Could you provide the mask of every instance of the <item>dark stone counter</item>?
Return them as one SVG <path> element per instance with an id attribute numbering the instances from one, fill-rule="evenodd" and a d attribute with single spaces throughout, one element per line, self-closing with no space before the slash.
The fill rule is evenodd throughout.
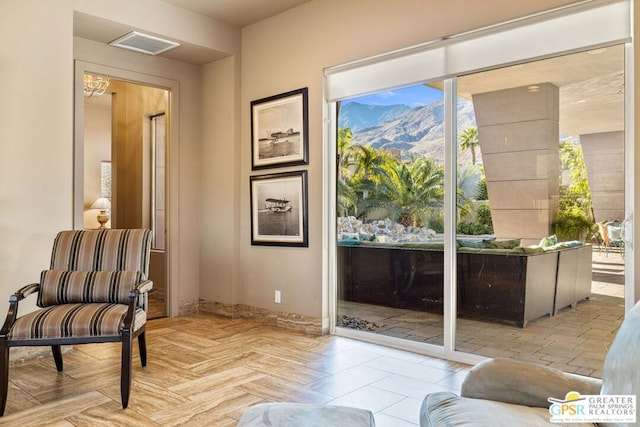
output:
<path id="1" fill-rule="evenodd" d="M 470 250 L 462 249 L 457 252 L 457 307 L 459 316 L 493 320 L 512 321 L 522 328 L 529 321 L 548 314 L 553 315 L 558 309 L 589 297 L 591 282 L 591 245 L 539 253 L 526 253 L 511 250 Z M 431 246 L 338 245 L 338 284 L 339 296 L 342 300 L 407 309 L 438 313 L 443 313 L 443 288 L 444 250 Z"/>

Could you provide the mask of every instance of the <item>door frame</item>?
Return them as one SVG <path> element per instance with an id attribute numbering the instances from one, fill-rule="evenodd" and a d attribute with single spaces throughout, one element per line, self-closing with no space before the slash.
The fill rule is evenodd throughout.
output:
<path id="1" fill-rule="evenodd" d="M 167 144 L 168 148 L 166 165 L 167 169 L 166 176 L 166 258 L 167 267 L 166 276 L 166 288 L 165 313 L 169 316 L 177 316 L 179 307 L 178 292 L 174 287 L 178 282 L 180 268 L 177 255 L 179 239 L 177 235 L 179 228 L 177 209 L 173 209 L 174 200 L 178 201 L 179 151 L 179 144 L 178 140 L 179 130 L 178 124 L 179 110 L 179 85 L 178 81 L 109 66 L 75 59 L 74 64 L 74 132 L 73 155 L 73 214 L 72 223 L 74 229 L 83 229 L 84 189 L 84 108 L 83 77 L 85 73 L 93 73 L 102 75 L 118 80 L 164 89 L 169 92 L 167 110 L 169 131 Z"/>

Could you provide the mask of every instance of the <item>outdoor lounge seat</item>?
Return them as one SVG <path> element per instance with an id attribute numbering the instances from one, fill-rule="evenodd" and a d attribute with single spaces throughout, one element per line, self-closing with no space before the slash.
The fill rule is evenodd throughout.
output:
<path id="1" fill-rule="evenodd" d="M 606 255 L 608 255 L 610 248 L 614 247 L 618 247 L 622 256 L 624 256 L 624 244 L 623 231 L 622 224 L 618 221 L 610 221 L 605 224 L 608 237 L 608 241 L 606 245 Z"/>
<path id="2" fill-rule="evenodd" d="M 146 366 L 145 328 L 147 317 L 148 292 L 154 284 L 147 279 L 151 244 L 151 232 L 147 230 L 106 230 L 61 231 L 54 240 L 50 268 L 41 273 L 40 282 L 27 285 L 10 297 L 8 315 L 0 333 L 0 415 L 4 415 L 7 398 L 9 371 L 9 348 L 19 346 L 51 346 L 56 367 L 60 373 L 63 369 L 61 346 L 90 343 L 121 342 L 121 391 L 122 407 L 127 408 L 130 393 L 132 366 L 132 340 L 137 336 L 142 366 Z M 28 296 L 37 292 L 37 304 L 40 309 L 18 317 L 18 303 Z"/>
<path id="3" fill-rule="evenodd" d="M 421 427 L 444 426 L 479 426 L 550 426 L 549 398 L 563 399 L 569 392 L 576 392 L 582 395 L 637 395 L 640 391 L 640 302 L 628 313 L 611 346 L 604 362 L 602 380 L 568 373 L 546 366 L 506 359 L 489 359 L 473 367 L 463 382 L 460 396 L 447 392 L 432 393 L 425 396 L 420 412 L 420 423 Z M 606 423 L 607 427 L 633 425 L 627 424 Z M 571 424 L 572 425 L 599 425 L 590 423 Z"/>

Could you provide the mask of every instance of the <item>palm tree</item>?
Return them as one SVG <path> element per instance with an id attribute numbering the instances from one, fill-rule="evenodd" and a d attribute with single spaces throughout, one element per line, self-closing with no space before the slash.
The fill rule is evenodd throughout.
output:
<path id="1" fill-rule="evenodd" d="M 347 179 L 351 174 L 350 166 L 352 165 L 354 155 L 353 134 L 350 128 L 339 128 L 338 131 L 337 143 L 338 167 L 338 174 L 340 179 Z"/>
<path id="2" fill-rule="evenodd" d="M 464 151 L 468 149 L 471 151 L 472 165 L 476 165 L 476 148 L 479 147 L 479 142 L 478 131 L 476 127 L 468 127 L 460 136 L 460 148 Z"/>
<path id="3" fill-rule="evenodd" d="M 361 145 L 357 145 L 357 150 L 355 156 L 356 172 L 355 170 L 354 176 L 355 184 L 360 187 L 364 199 L 368 198 L 369 192 L 377 183 L 379 177 L 383 170 L 383 166 L 386 161 L 386 156 L 382 155 L 374 148 Z"/>
<path id="4" fill-rule="evenodd" d="M 442 209 L 444 194 L 444 169 L 430 158 L 418 158 L 408 164 L 389 158 L 385 165 L 384 173 L 376 190 L 375 197 L 376 201 L 390 212 L 397 222 L 406 226 L 423 226 L 423 219 L 430 209 Z"/>

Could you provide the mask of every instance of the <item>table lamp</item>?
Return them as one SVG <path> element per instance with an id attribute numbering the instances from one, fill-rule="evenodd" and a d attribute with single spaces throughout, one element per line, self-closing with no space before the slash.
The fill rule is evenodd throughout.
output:
<path id="1" fill-rule="evenodd" d="M 97 216 L 97 220 L 100 224 L 100 229 L 104 229 L 107 228 L 105 224 L 109 221 L 109 214 L 108 212 L 111 206 L 109 199 L 102 197 L 96 200 L 90 207 L 92 209 L 99 209 L 100 211 Z"/>

